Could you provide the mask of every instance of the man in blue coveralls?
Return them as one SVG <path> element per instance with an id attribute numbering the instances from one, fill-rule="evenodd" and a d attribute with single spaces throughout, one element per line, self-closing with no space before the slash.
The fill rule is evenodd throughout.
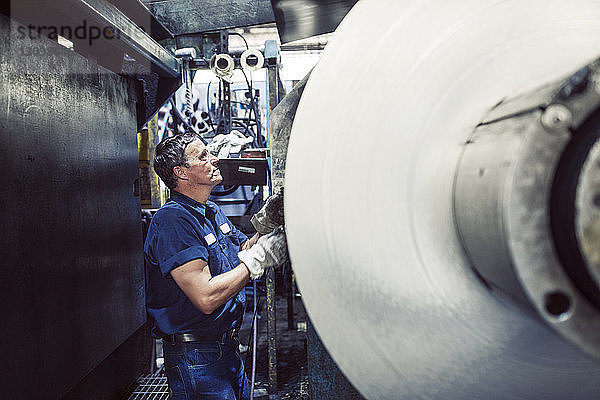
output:
<path id="1" fill-rule="evenodd" d="M 245 286 L 249 280 L 261 277 L 265 268 L 282 264 L 287 258 L 285 235 L 281 227 L 263 236 L 256 235 L 249 239 L 233 225 L 215 203 L 208 201 L 211 190 L 223 180 L 216 163 L 218 159 L 210 154 L 204 143 L 195 134 L 179 134 L 164 140 L 157 145 L 154 167 L 158 175 L 171 190 L 171 199 L 156 212 L 150 224 L 144 248 L 147 268 L 146 286 L 147 310 L 154 323 L 152 335 L 163 340 L 166 374 L 174 399 L 249 399 L 250 389 L 239 353 L 237 333 L 241 324 L 245 306 Z"/>

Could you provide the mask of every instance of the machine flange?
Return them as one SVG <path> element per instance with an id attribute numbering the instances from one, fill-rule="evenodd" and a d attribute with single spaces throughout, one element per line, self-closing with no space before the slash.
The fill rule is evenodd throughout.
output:
<path id="1" fill-rule="evenodd" d="M 531 307 L 555 330 L 585 351 L 600 359 L 600 292 L 580 254 L 575 231 L 575 222 L 590 218 L 574 212 L 578 177 L 590 148 L 598 139 L 597 117 L 600 95 L 592 83 L 600 73 L 596 62 L 580 69 L 566 79 L 551 83 L 515 99 L 504 100 L 491 111 L 493 118 L 486 117 L 467 141 L 458 167 L 454 190 L 456 224 L 466 251 L 474 267 L 487 283 L 527 307 Z"/>

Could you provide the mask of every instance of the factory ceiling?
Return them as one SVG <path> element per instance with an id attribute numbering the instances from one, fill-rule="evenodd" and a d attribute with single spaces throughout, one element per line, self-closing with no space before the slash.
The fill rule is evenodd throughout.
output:
<path id="1" fill-rule="evenodd" d="M 276 22 L 282 44 L 333 31 L 357 0 L 179 0 L 141 0 L 158 21 L 175 36 Z"/>
<path id="2" fill-rule="evenodd" d="M 226 1 L 220 0 L 141 0 L 160 23 L 161 22 L 174 36 L 231 28 L 276 22 L 270 0 L 230 0 Z"/>

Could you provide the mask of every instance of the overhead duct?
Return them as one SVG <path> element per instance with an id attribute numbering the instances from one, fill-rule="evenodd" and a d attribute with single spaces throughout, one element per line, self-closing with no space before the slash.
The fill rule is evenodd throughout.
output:
<path id="1" fill-rule="evenodd" d="M 600 392 L 600 308 L 597 303 L 598 187 L 597 65 L 592 62 L 600 55 L 600 3 L 592 1 L 484 1 L 434 2 L 361 0 L 343 21 L 307 84 L 295 117 L 286 163 L 286 222 L 292 262 L 308 313 L 328 350 L 357 389 L 369 399 L 594 399 Z M 357 47 L 366 52 L 365 57 L 355 57 Z"/>

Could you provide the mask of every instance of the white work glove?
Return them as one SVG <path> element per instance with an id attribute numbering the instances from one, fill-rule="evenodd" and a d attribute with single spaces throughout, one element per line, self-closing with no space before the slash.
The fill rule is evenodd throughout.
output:
<path id="1" fill-rule="evenodd" d="M 256 279 L 262 276 L 266 268 L 279 266 L 288 260 L 288 255 L 286 237 L 284 229 L 280 226 L 270 233 L 260 237 L 256 243 L 250 249 L 239 251 L 238 257 L 246 266 L 249 270 L 251 279 Z"/>
<path id="2" fill-rule="evenodd" d="M 283 204 L 283 187 L 279 192 L 268 197 L 264 205 L 257 213 L 253 215 L 250 221 L 258 233 L 264 235 L 273 231 L 276 227 L 281 225 L 284 223 Z"/>

